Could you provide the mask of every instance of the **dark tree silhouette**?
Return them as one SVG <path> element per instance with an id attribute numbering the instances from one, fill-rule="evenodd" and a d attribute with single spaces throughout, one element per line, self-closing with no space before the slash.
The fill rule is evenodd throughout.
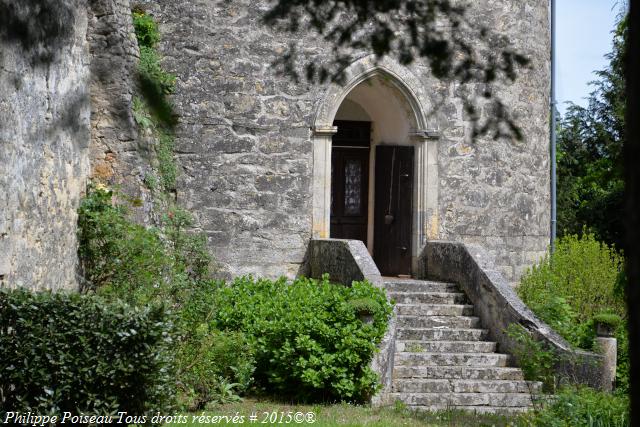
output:
<path id="1" fill-rule="evenodd" d="M 588 98 L 587 107 L 571 104 L 560 122 L 558 137 L 558 235 L 581 234 L 585 226 L 595 233 L 597 239 L 624 250 L 626 244 L 624 229 L 624 180 L 622 148 L 626 138 L 625 127 L 626 98 L 625 75 L 628 40 L 628 21 L 626 7 L 619 20 L 613 39 L 613 51 L 606 56 L 610 64 L 603 70 L 596 72 L 597 80 L 591 83 L 593 91 Z"/>
<path id="2" fill-rule="evenodd" d="M 483 83 L 482 97 L 490 100 L 492 115 L 480 121 L 474 98 L 470 95 L 463 95 L 464 107 L 474 124 L 474 135 L 492 133 L 495 138 L 503 137 L 522 138 L 520 130 L 502 101 L 492 93 L 492 84 L 502 81 L 510 82 L 516 80 L 518 68 L 528 65 L 528 59 L 522 54 L 513 49 L 508 38 L 497 34 L 475 20 L 467 19 L 466 8 L 447 0 L 277 0 L 272 7 L 264 16 L 264 23 L 281 30 L 293 33 L 315 31 L 332 49 L 332 60 L 325 64 L 308 63 L 304 66 L 306 77 L 309 81 L 341 80 L 343 71 L 362 51 L 373 52 L 377 57 L 392 56 L 402 64 L 410 64 L 417 58 L 423 58 L 436 78 L 455 80 L 460 83 Z M 298 79 L 296 63 L 299 57 L 294 44 L 290 44 L 289 51 L 276 63 L 282 71 Z"/>
<path id="3" fill-rule="evenodd" d="M 640 168 L 638 164 L 640 157 L 640 86 L 639 82 L 640 74 L 640 0 L 629 0 L 629 43 L 627 59 L 627 106 L 626 133 L 627 137 L 623 148 L 625 163 L 625 195 L 626 217 L 626 232 L 627 244 L 626 248 L 627 270 L 627 297 L 629 313 L 629 343 L 631 367 L 630 392 L 631 396 L 631 426 L 640 426 L 640 273 L 640 203 L 639 192 Z"/>

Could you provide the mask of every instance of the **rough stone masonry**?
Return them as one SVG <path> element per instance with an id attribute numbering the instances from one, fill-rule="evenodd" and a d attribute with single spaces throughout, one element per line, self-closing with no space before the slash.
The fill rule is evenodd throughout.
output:
<path id="1" fill-rule="evenodd" d="M 316 124 L 320 109 L 329 108 L 327 94 L 340 88 L 294 81 L 278 74 L 271 64 L 293 43 L 300 47 L 300 63 L 329 61 L 329 48 L 313 34 L 295 35 L 278 33 L 259 22 L 268 5 L 267 1 L 145 0 L 138 3 L 160 23 L 165 68 L 178 78 L 173 100 L 178 117 L 176 154 L 182 171 L 177 187 L 177 200 L 194 214 L 198 229 L 206 233 L 211 250 L 225 277 L 246 274 L 273 276 L 297 274 L 303 263 L 309 240 L 314 236 L 314 201 L 320 158 L 313 153 L 320 139 Z M 70 29 L 47 64 L 35 64 L 21 58 L 23 45 L 2 32 L 0 66 L 0 159 L 4 168 L 0 177 L 0 278 L 13 286 L 75 286 L 75 211 L 88 179 L 93 176 L 121 185 L 144 200 L 145 161 L 130 109 L 137 52 L 127 0 L 65 0 L 57 3 L 68 6 Z M 461 92 L 483 89 L 435 79 L 420 60 L 407 68 L 394 63 L 389 67 L 416 100 L 398 99 L 398 104 L 420 104 L 435 139 L 425 142 L 432 164 L 424 173 L 430 185 L 423 194 L 429 208 L 420 213 L 421 237 L 479 244 L 489 251 L 506 277 L 513 281 L 545 252 L 549 226 L 548 131 L 549 33 L 547 1 L 484 0 L 473 2 L 468 15 L 510 39 L 513 46 L 530 57 L 531 67 L 521 71 L 515 83 L 494 89 L 516 116 L 525 138 L 522 142 L 486 139 L 471 140 L 469 119 L 463 111 Z M 366 62 L 369 52 L 361 52 L 361 60 Z M 493 113 L 488 109 L 481 109 L 485 117 Z"/>
<path id="2" fill-rule="evenodd" d="M 259 23 L 268 3 L 262 1 L 234 1 L 230 2 L 149 0 L 142 2 L 161 24 L 163 38 L 161 48 L 167 68 L 179 77 L 174 100 L 181 119 L 178 131 L 178 156 L 184 172 L 178 191 L 178 200 L 195 213 L 200 229 L 206 232 L 217 260 L 229 274 L 294 275 L 298 270 L 313 232 L 312 202 L 313 194 L 313 126 L 328 86 L 294 83 L 289 77 L 277 75 L 271 64 L 292 43 L 299 45 L 300 63 L 327 61 L 329 48 L 311 34 L 301 37 L 277 33 Z M 515 84 L 495 90 L 518 117 L 526 140 L 521 142 L 481 139 L 471 143 L 469 122 L 463 111 L 459 84 L 434 80 L 425 64 L 418 62 L 405 71 L 419 79 L 432 110 L 427 112 L 440 136 L 437 143 L 438 205 L 427 222 L 429 238 L 481 244 L 493 254 L 503 273 L 513 281 L 545 252 L 549 227 L 548 132 L 549 33 L 547 2 L 484 1 L 473 2 L 469 15 L 511 39 L 514 46 L 530 57 L 532 67 L 522 72 Z"/>

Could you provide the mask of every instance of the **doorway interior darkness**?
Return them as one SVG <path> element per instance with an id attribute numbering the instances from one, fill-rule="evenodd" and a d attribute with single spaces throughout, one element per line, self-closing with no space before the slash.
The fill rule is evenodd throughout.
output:
<path id="1" fill-rule="evenodd" d="M 390 275 L 411 274 L 413 169 L 414 151 L 413 146 L 379 145 L 376 149 L 374 169 L 375 184 L 373 216 L 374 228 L 374 260 L 383 274 Z M 371 122 L 361 121 L 335 120 L 334 125 L 338 129 L 332 140 L 330 234 L 331 238 L 360 240 L 367 246 L 369 218 L 369 186 L 371 139 Z"/>
<path id="2" fill-rule="evenodd" d="M 411 245 L 412 273 L 419 270 L 418 256 L 427 239 L 438 239 L 440 235 L 439 200 L 438 145 L 439 132 L 429 122 L 425 111 L 431 111 L 427 90 L 422 81 L 406 68 L 387 58 L 379 60 L 371 56 L 361 58 L 346 68 L 344 81 L 330 84 L 317 109 L 312 131 L 313 153 L 313 198 L 312 237 L 319 239 L 333 237 L 345 231 L 337 231 L 335 224 L 337 218 L 331 210 L 332 194 L 335 190 L 332 174 L 332 157 L 334 136 L 338 130 L 337 121 L 358 121 L 371 123 L 369 150 L 368 204 L 367 233 L 366 239 L 360 231 L 360 240 L 365 239 L 367 248 L 371 254 L 375 255 L 375 225 L 377 166 L 376 147 L 382 145 L 412 146 L 414 153 L 411 217 Z M 362 185 L 368 179 L 363 176 Z"/>

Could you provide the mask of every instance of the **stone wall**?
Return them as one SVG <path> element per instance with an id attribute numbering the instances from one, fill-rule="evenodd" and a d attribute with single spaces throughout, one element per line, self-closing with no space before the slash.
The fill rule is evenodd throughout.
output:
<path id="1" fill-rule="evenodd" d="M 321 94 L 320 90 L 304 84 L 295 85 L 286 77 L 277 76 L 271 64 L 287 47 L 294 37 L 274 33 L 259 23 L 265 4 L 243 0 L 230 2 L 150 0 L 141 2 L 160 23 L 162 38 L 160 48 L 166 68 L 178 77 L 173 101 L 180 120 L 176 130 L 177 154 L 183 172 L 177 190 L 177 201 L 194 214 L 198 228 L 207 234 L 210 246 L 223 276 L 251 274 L 270 276 L 296 275 L 301 267 L 311 234 L 311 186 L 312 148 L 310 140 L 310 124 L 314 111 L 314 104 Z M 316 42 L 306 37 L 307 49 L 319 58 L 324 54 Z"/>
<path id="2" fill-rule="evenodd" d="M 469 142 L 468 129 L 459 99 L 455 95 L 461 88 L 453 83 L 443 90 L 451 95 L 439 112 L 439 128 L 442 132 L 438 154 L 440 184 L 439 215 L 437 219 L 439 234 L 433 238 L 482 245 L 493 257 L 497 267 L 510 282 L 516 281 L 527 267 L 543 256 L 549 241 L 550 219 L 549 149 L 548 136 L 549 83 L 550 79 L 548 16 L 547 2 L 537 0 L 532 2 L 512 1 L 495 2 L 491 1 L 474 2 L 473 16 L 495 32 L 509 37 L 513 47 L 526 54 L 531 62 L 528 69 L 519 71 L 515 84 L 496 88 L 494 93 L 502 98 L 515 116 L 524 136 L 523 142 L 481 138 L 474 142 Z M 489 110 L 482 110 L 484 118 L 493 113 Z"/>
<path id="3" fill-rule="evenodd" d="M 280 34 L 260 23 L 267 1 L 234 0 L 230 2 L 153 0 L 139 1 L 160 23 L 165 68 L 178 77 L 173 101 L 180 120 L 177 129 L 177 155 L 182 171 L 175 194 L 179 203 L 194 213 L 198 230 L 205 232 L 223 277 L 244 274 L 293 276 L 303 269 L 305 252 L 314 230 L 313 191 L 314 147 L 312 126 L 330 85 L 312 85 L 277 74 L 272 64 L 294 43 L 301 54 L 299 64 L 328 62 L 331 49 L 312 35 Z M 1 158 L 8 171 L 0 176 L 3 208 L 0 214 L 0 276 L 14 285 L 40 281 L 49 270 L 48 283 L 37 286 L 73 286 L 75 261 L 75 211 L 88 176 L 110 185 L 116 185 L 144 203 L 136 214 L 140 222 L 150 221 L 152 198 L 141 182 L 150 170 L 151 142 L 137 133 L 132 113 L 138 53 L 132 29 L 129 0 L 36 0 L 53 13 L 42 22 L 30 22 L 29 5 L 3 0 L 1 4 L 23 17 L 16 21 L 30 29 L 23 40 L 17 39 L 15 29 L 1 21 Z M 525 3 L 515 0 L 496 2 L 487 0 L 473 3 L 468 15 L 511 39 L 512 45 L 529 55 L 532 67 L 521 72 L 517 82 L 494 90 L 519 117 L 525 141 L 519 142 L 481 138 L 471 142 L 471 125 L 464 113 L 461 93 L 483 88 L 435 80 L 426 65 L 418 61 L 400 74 L 415 76 L 428 121 L 441 137 L 429 142 L 431 187 L 428 191 L 423 234 L 430 239 L 445 239 L 480 244 L 493 256 L 502 272 L 512 281 L 545 251 L 549 224 L 547 121 L 549 63 L 547 3 L 541 0 Z M 492 114 L 489 108 L 481 108 L 483 118 Z"/>
<path id="4" fill-rule="evenodd" d="M 611 385 L 604 380 L 608 376 L 605 370 L 603 355 L 575 348 L 546 324 L 536 317 L 533 313 L 522 301 L 510 285 L 496 268 L 491 258 L 482 247 L 471 245 L 439 241 L 432 241 L 427 244 L 420 258 L 421 268 L 418 278 L 443 281 L 458 284 L 474 306 L 484 328 L 488 329 L 491 339 L 499 344 L 499 352 L 510 353 L 518 346 L 517 341 L 508 335 L 507 328 L 513 324 L 520 325 L 536 340 L 542 343 L 545 349 L 552 351 L 556 358 L 555 367 L 558 383 L 583 384 L 599 389 L 608 389 Z"/>
<path id="5" fill-rule="evenodd" d="M 89 178 L 120 188 L 129 195 L 148 201 L 142 181 L 149 167 L 148 145 L 143 137 L 139 139 L 133 117 L 132 101 L 135 86 L 138 51 L 132 25 L 130 0 L 39 0 L 24 4 L 1 0 L 1 4 L 8 12 L 0 23 L 0 160 L 4 166 L 0 179 L 0 277 L 6 285 L 56 289 L 76 287 L 77 243 L 76 239 L 77 209 Z M 149 218 L 150 202 L 135 213 L 142 223 Z"/>
<path id="6" fill-rule="evenodd" d="M 90 155 L 92 167 L 91 177 L 106 184 L 116 185 L 133 196 L 139 194 L 145 172 L 145 167 L 149 164 L 144 145 L 138 137 L 137 127 L 133 117 L 133 100 L 137 79 L 136 73 L 139 55 L 131 17 L 131 6 L 129 0 L 91 0 L 88 12 L 89 27 L 87 37 L 89 42 L 91 59 L 91 148 Z"/>
<path id="7" fill-rule="evenodd" d="M 75 274 L 76 258 L 76 211 L 89 167 L 88 153 L 90 104 L 88 91 L 89 63 L 88 47 L 85 39 L 87 26 L 86 5 L 83 0 L 35 0 L 30 2 L 0 1 L 0 145 L 0 269 L 0 283 L 12 287 L 18 286 L 59 289 L 77 287 Z"/>
<path id="8" fill-rule="evenodd" d="M 175 105 L 180 118 L 178 129 L 178 155 L 184 172 L 176 194 L 179 202 L 195 213 L 199 228 L 208 235 L 210 246 L 224 274 L 295 275 L 301 266 L 308 241 L 312 236 L 313 149 L 310 129 L 328 85 L 313 86 L 278 75 L 271 65 L 292 42 L 301 49 L 300 63 L 327 61 L 328 47 L 310 35 L 279 34 L 259 23 L 267 2 L 242 0 L 231 2 L 147 0 L 141 2 L 161 24 L 166 68 L 178 76 Z M 407 69 L 421 80 L 429 106 L 428 116 L 441 137 L 436 143 L 439 201 L 425 222 L 428 237 L 482 244 L 493 256 L 502 272 L 512 282 L 545 251 L 549 226 L 548 119 L 549 44 L 547 3 L 541 0 L 525 3 L 515 0 L 500 2 L 474 2 L 468 15 L 511 39 L 512 45 L 525 53 L 531 61 L 531 67 L 521 72 L 516 83 L 494 89 L 516 116 L 525 138 L 522 142 L 481 138 L 471 142 L 471 125 L 463 110 L 462 91 L 480 91 L 482 87 L 461 88 L 458 84 L 434 80 L 427 66 L 419 62 Z M 484 118 L 493 114 L 487 106 L 480 111 Z"/>

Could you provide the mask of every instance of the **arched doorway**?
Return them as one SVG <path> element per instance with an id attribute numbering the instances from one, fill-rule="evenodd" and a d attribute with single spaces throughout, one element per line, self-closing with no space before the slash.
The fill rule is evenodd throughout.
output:
<path id="1" fill-rule="evenodd" d="M 314 132 L 314 236 L 363 240 L 383 274 L 392 275 L 411 274 L 415 269 L 417 256 L 422 248 L 429 231 L 429 215 L 437 219 L 437 156 L 436 133 L 427 129 L 426 118 L 416 92 L 409 84 L 419 88 L 419 81 L 404 68 L 394 63 L 380 64 L 364 59 L 347 69 L 347 84 L 340 86 L 335 84 L 330 88 L 317 116 Z"/>

